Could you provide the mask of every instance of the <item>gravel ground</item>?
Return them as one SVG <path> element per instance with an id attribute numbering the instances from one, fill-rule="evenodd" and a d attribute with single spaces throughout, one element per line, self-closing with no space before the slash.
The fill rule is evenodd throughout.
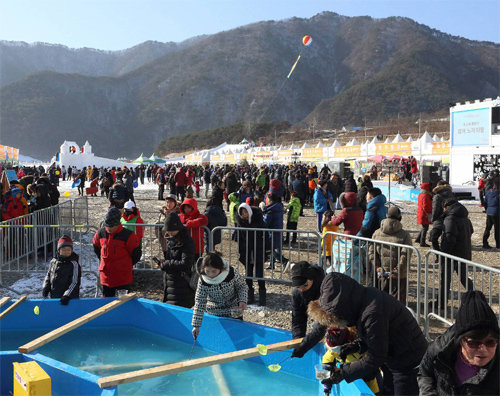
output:
<path id="1" fill-rule="evenodd" d="M 244 320 L 289 330 L 291 326 L 291 287 L 282 283 L 269 283 L 267 285 L 267 307 L 252 305 L 244 312 Z M 472 260 L 477 263 L 500 268 L 500 249 L 486 251 L 482 249 L 482 235 L 485 223 L 485 215 L 476 202 L 466 202 L 465 205 L 469 211 L 469 216 L 473 224 L 475 232 L 472 238 L 473 249 Z M 161 302 L 163 294 L 162 274 L 159 270 L 154 271 L 134 271 L 134 283 L 131 290 L 137 292 L 140 296 Z M 156 186 L 150 182 L 138 188 L 135 192 L 135 199 L 145 223 L 153 224 L 157 222 L 159 212 L 162 202 L 157 200 Z M 417 236 L 420 227 L 416 223 L 416 214 L 417 204 L 409 202 L 397 202 L 403 213 L 403 227 L 410 232 L 413 240 Z M 99 226 L 108 207 L 108 201 L 101 197 L 89 197 L 89 225 Z M 287 247 L 283 254 L 295 262 L 301 259 L 307 259 L 312 262 L 317 261 L 317 251 L 311 246 L 302 245 Z M 306 230 L 315 230 L 316 224 L 316 217 L 312 207 L 305 207 L 305 217 L 301 217 L 299 221 L 299 229 Z M 235 255 L 235 244 L 228 241 L 229 234 L 223 236 L 225 242 L 219 248 L 226 257 Z M 283 280 L 289 279 L 288 273 L 283 272 L 282 267 L 278 265 L 273 275 Z M 70 191 L 70 198 L 76 197 L 76 190 L 70 188 L 70 184 L 63 182 L 60 187 L 61 192 Z M 198 199 L 200 212 L 204 211 L 206 199 Z M 20 276 L 16 275 L 11 277 L 4 277 L 3 282 L 12 284 L 8 279 L 18 280 Z M 428 249 L 415 245 L 423 258 Z M 439 332 L 443 327 L 438 324 L 433 324 L 433 332 Z M 410 277 L 410 283 L 416 279 L 416 270 Z M 499 282 L 495 281 L 492 286 L 498 290 Z M 238 265 L 237 260 L 231 260 L 232 265 Z M 266 271 L 267 278 L 272 275 L 271 271 Z M 490 238 L 490 244 L 494 243 Z"/>

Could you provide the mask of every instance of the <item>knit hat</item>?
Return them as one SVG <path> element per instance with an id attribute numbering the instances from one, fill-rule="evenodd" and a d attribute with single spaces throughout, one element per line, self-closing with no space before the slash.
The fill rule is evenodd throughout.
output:
<path id="1" fill-rule="evenodd" d="M 331 348 L 342 345 L 350 341 L 350 334 L 348 328 L 342 327 L 333 326 L 328 329 L 326 339 L 327 346 Z"/>
<path id="2" fill-rule="evenodd" d="M 292 280 L 292 286 L 297 287 L 304 285 L 308 279 L 312 279 L 311 275 L 312 273 L 310 264 L 306 261 L 301 261 L 292 266 L 291 270 Z"/>
<path id="3" fill-rule="evenodd" d="M 463 294 L 461 304 L 458 310 L 455 323 L 456 335 L 458 336 L 476 328 L 485 328 L 493 330 L 498 335 L 499 331 L 499 327 L 497 318 L 492 309 L 489 305 L 484 295 L 481 291 L 472 290 Z"/>
<path id="4" fill-rule="evenodd" d="M 22 190 L 18 187 L 12 187 L 11 190 L 11 196 L 14 198 L 18 193 L 22 194 Z"/>
<path id="5" fill-rule="evenodd" d="M 131 209 L 135 208 L 135 203 L 131 200 L 127 201 L 124 205 L 124 209 L 129 210 L 133 210 Z"/>
<path id="6" fill-rule="evenodd" d="M 166 196 L 165 200 L 169 199 L 173 200 L 177 202 L 177 198 L 175 194 L 170 194 Z"/>
<path id="7" fill-rule="evenodd" d="M 120 220 L 122 216 L 120 210 L 114 207 L 109 209 L 105 217 L 104 224 L 106 226 L 111 227 L 116 226 L 120 224 Z"/>
<path id="8" fill-rule="evenodd" d="M 401 212 L 399 208 L 395 206 L 392 206 L 388 209 L 387 214 L 387 218 L 393 218 L 391 219 L 401 220 L 402 218 Z"/>
<path id="9" fill-rule="evenodd" d="M 179 217 L 176 213 L 170 213 L 166 218 L 164 223 L 163 232 L 172 231 L 178 231 L 182 230 L 183 226 L 181 221 Z"/>
<path id="10" fill-rule="evenodd" d="M 422 189 L 420 190 L 431 191 L 431 188 L 430 183 L 426 182 L 422 183 L 420 187 Z"/>
<path id="11" fill-rule="evenodd" d="M 73 248 L 73 242 L 71 238 L 67 235 L 64 235 L 58 240 L 57 247 L 58 252 L 62 247 L 69 246 L 72 248 Z"/>

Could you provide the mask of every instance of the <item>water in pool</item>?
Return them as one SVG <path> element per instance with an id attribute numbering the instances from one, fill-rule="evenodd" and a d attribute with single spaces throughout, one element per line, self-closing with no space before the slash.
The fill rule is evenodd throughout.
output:
<path id="1" fill-rule="evenodd" d="M 46 345 L 39 349 L 40 353 L 73 366 L 78 367 L 99 376 L 107 376 L 129 371 L 188 360 L 192 344 L 185 343 L 139 329 L 121 328 L 77 329 Z M 318 382 L 306 380 L 280 372 L 271 373 L 266 366 L 243 360 L 212 367 L 208 367 L 118 386 L 120 395 L 229 395 L 288 395 L 292 394 L 305 395 L 317 394 Z M 217 353 L 195 347 L 193 359 L 216 354 Z M 15 342 L 10 335 L 9 344 Z M 24 342 L 17 343 L 15 349 Z M 292 360 L 284 364 L 293 364 Z"/>

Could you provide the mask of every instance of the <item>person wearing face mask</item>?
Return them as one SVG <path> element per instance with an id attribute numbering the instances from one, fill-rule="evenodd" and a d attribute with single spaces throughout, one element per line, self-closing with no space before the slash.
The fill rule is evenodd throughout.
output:
<path id="1" fill-rule="evenodd" d="M 320 294 L 320 287 L 325 275 L 324 271 L 319 265 L 312 265 L 305 261 L 301 261 L 291 267 L 292 284 L 293 288 L 292 293 L 292 335 L 293 339 L 304 337 L 306 334 L 308 317 L 307 310 L 308 304 L 312 301 L 318 299 Z"/>
<path id="2" fill-rule="evenodd" d="M 124 212 L 120 220 L 123 227 L 135 233 L 142 247 L 142 240 L 144 229 L 144 227 L 140 226 L 138 227 L 133 224 L 145 224 L 140 216 L 140 212 L 133 201 L 130 200 L 125 203 L 124 208 Z"/>
<path id="3" fill-rule="evenodd" d="M 115 297 L 117 289 L 126 289 L 133 281 L 133 267 L 139 260 L 142 254 L 141 245 L 135 233 L 125 228 L 121 225 L 121 211 L 114 207 L 108 210 L 105 218 L 103 227 L 98 230 L 93 239 L 94 250 L 100 261 L 99 270 L 104 297 Z"/>
<path id="4" fill-rule="evenodd" d="M 488 304 L 484 294 L 479 291 L 468 291 L 462 295 L 462 302 L 457 313 L 455 324 L 433 342 L 429 347 L 420 364 L 418 380 L 420 395 L 500 395 L 499 331 L 498 318 Z"/>
<path id="5" fill-rule="evenodd" d="M 245 282 L 236 269 L 231 266 L 216 252 L 209 252 L 202 258 L 198 259 L 196 269 L 200 276 L 197 289 L 193 310 L 192 325 L 193 326 L 192 333 L 195 340 L 198 337 L 203 317 L 204 312 L 216 316 L 243 319 L 243 312 L 247 306 L 247 299 L 248 287 Z"/>
<path id="6" fill-rule="evenodd" d="M 187 229 L 181 222 L 180 218 L 176 213 L 172 212 L 167 217 L 162 230 L 166 239 L 166 248 L 164 252 L 164 259 L 156 262 L 164 273 L 164 291 L 163 302 L 166 303 L 191 308 L 194 304 L 195 291 L 190 287 L 188 278 L 192 275 L 193 268 L 195 261 L 195 244 Z"/>
<path id="7" fill-rule="evenodd" d="M 417 322 L 409 310 L 391 295 L 375 288 L 363 286 L 350 277 L 340 273 L 334 272 L 327 275 L 322 282 L 319 299 L 308 304 L 308 313 L 316 322 L 311 331 L 293 351 L 292 356 L 300 358 L 323 338 L 329 326 L 355 326 L 360 339 L 352 343 L 351 348 L 342 351 L 346 354 L 362 351 L 366 353 L 361 359 L 332 369 L 330 377 L 331 384 L 336 384 L 344 380 L 349 383 L 357 379 L 370 379 L 377 375 L 380 367 L 384 373 L 383 394 L 408 395 L 418 395 L 417 368 L 427 348 L 427 342 Z"/>

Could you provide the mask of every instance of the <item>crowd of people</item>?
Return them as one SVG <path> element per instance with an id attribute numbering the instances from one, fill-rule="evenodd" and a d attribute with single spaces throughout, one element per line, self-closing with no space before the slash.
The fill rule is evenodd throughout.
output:
<path id="1" fill-rule="evenodd" d="M 474 284 L 468 277 L 465 265 L 449 260 L 441 263 L 441 282 L 439 304 L 446 306 L 452 271 L 457 272 L 466 291 L 454 325 L 429 347 L 413 315 L 406 307 L 407 263 L 411 254 L 411 249 L 402 249 L 395 255 L 381 245 L 369 244 L 370 270 L 376 272 L 377 283 L 367 287 L 360 284 L 352 277 L 333 270 L 331 245 L 336 241 L 331 232 L 411 246 L 413 241 L 402 225 L 402 213 L 397 206 L 387 207 L 387 200 L 381 190 L 372 184 L 370 176 L 366 175 L 356 182 L 351 172 L 344 180 L 326 166 L 319 170 L 315 167 L 300 164 L 293 166 L 189 166 L 173 165 L 115 169 L 98 169 L 90 167 L 80 171 L 53 168 L 36 176 L 28 174 L 11 184 L 11 192 L 2 205 L 2 213 L 13 213 L 12 205 L 23 205 L 23 214 L 30 209 L 21 199 L 33 191 L 35 204 L 52 199 L 50 192 L 58 187 L 49 175 L 77 180 L 84 186 L 86 180 L 97 180 L 103 196 L 109 200 L 109 209 L 93 240 L 95 253 L 99 261 L 100 281 L 104 297 L 114 297 L 120 289 L 129 289 L 133 281 L 133 267 L 141 258 L 142 220 L 134 198 L 134 183 L 147 179 L 156 184 L 165 219 L 159 238 L 164 257 L 154 258 L 164 277 L 163 302 L 193 309 L 192 334 L 196 339 L 201 331 L 204 312 L 223 317 L 241 319 L 248 304 L 267 305 L 266 283 L 263 279 L 265 261 L 271 270 L 280 263 L 291 268 L 292 292 L 291 336 L 304 339 L 291 356 L 299 358 L 325 337 L 329 355 L 323 358 L 330 377 L 324 381 L 325 395 L 330 392 L 332 385 L 344 380 L 364 379 L 376 394 L 419 394 L 445 394 L 499 394 L 498 321 L 482 293 L 474 290 Z M 471 260 L 471 236 L 474 231 L 466 209 L 454 196 L 451 186 L 443 180 L 435 185 L 421 183 L 416 220 L 421 227 L 416 243 L 457 257 Z M 73 298 L 78 298 L 81 269 L 70 238 L 64 235 L 59 241 L 43 285 L 43 297 L 59 298 L 64 306 Z M 302 261 L 293 265 L 283 254 L 282 243 L 295 244 L 305 205 L 314 207 L 318 232 L 330 237 L 323 240 L 327 261 L 314 264 Z M 238 260 L 244 265 L 246 277 L 257 277 L 258 296 L 252 279 L 246 279 L 218 251 L 209 251 L 202 227 L 215 228 L 229 223 L 234 227 L 233 240 L 238 244 Z M 482 248 L 491 249 L 488 242 L 493 226 L 495 245 L 499 248 L 499 202 L 500 178 L 497 170 L 486 176 L 483 203 L 487 216 Z M 207 200 L 204 213 L 200 213 L 198 200 L 202 189 Z M 316 323 L 306 335 L 308 318 Z M 220 235 L 214 234 L 214 248 L 220 243 Z"/>

